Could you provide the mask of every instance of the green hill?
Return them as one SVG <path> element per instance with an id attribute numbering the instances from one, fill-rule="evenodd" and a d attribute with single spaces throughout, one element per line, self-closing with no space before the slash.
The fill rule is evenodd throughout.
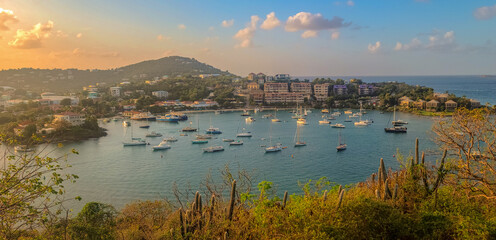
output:
<path id="1" fill-rule="evenodd" d="M 164 76 L 174 77 L 180 75 L 219 74 L 229 75 L 231 74 L 204 63 L 202 63 L 193 58 L 174 56 L 158 59 L 145 61 L 114 69 L 106 70 L 55 69 L 43 69 L 25 68 L 4 70 L 0 71 L 0 86 L 6 86 L 38 92 L 43 91 L 68 91 L 78 89 L 91 84 L 102 83 L 112 84 L 124 81 L 135 81 L 152 80 L 157 77 L 160 78 Z"/>

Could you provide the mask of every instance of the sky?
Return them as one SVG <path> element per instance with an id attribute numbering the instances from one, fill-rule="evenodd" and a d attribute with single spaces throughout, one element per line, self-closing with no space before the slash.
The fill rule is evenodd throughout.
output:
<path id="1" fill-rule="evenodd" d="M 447 75 L 496 74 L 496 2 L 487 0 L 343 0 L 336 1 L 256 0 L 120 0 L 0 0 L 0 69 L 20 68 L 24 67 L 49 68 L 110 69 L 146 60 L 172 56 L 191 57 L 221 69 L 243 76 L 251 72 L 262 72 L 268 74 L 286 73 L 296 76 Z"/>

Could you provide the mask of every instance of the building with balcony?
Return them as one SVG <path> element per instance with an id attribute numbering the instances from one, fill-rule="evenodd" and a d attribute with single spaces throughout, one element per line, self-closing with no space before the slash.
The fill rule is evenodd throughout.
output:
<path id="1" fill-rule="evenodd" d="M 376 88 L 372 85 L 364 84 L 360 85 L 359 84 L 358 90 L 358 94 L 363 96 L 364 95 L 372 95 L 374 93 L 375 89 Z"/>
<path id="2" fill-rule="evenodd" d="M 334 85 L 333 88 L 333 94 L 336 95 L 346 95 L 348 92 L 347 86 L 345 85 Z"/>
<path id="3" fill-rule="evenodd" d="M 440 106 L 440 102 L 436 100 L 432 100 L 426 103 L 426 109 L 427 111 L 436 112 L 439 106 Z"/>
<path id="4" fill-rule="evenodd" d="M 274 92 L 268 93 L 266 91 L 264 100 L 266 104 L 279 103 L 304 103 L 304 99 L 310 97 L 310 95 L 302 93 L 292 92 L 282 92 L 278 93 Z"/>
<path id="5" fill-rule="evenodd" d="M 290 75 L 288 74 L 276 74 L 274 78 L 275 81 L 290 81 Z"/>
<path id="6" fill-rule="evenodd" d="M 265 83 L 264 86 L 264 92 L 268 93 L 269 92 L 273 93 L 274 92 L 281 93 L 285 92 L 289 92 L 289 88 L 288 83 Z"/>
<path id="7" fill-rule="evenodd" d="M 71 126 L 79 126 L 83 124 L 84 124 L 85 118 L 82 114 L 79 114 L 71 112 L 66 112 L 62 113 L 56 114 L 52 117 L 54 117 L 54 122 L 61 121 L 65 121 L 71 124 Z"/>
<path id="8" fill-rule="evenodd" d="M 296 92 L 308 94 L 312 94 L 312 88 L 311 83 L 303 82 L 294 82 L 292 83 L 291 84 L 291 92 Z"/>
<path id="9" fill-rule="evenodd" d="M 457 109 L 457 104 L 456 102 L 452 100 L 449 100 L 445 102 L 445 107 L 446 111 L 452 112 L 455 111 L 456 107 Z"/>
<path id="10" fill-rule="evenodd" d="M 256 82 L 251 82 L 247 84 L 247 89 L 250 90 L 258 90 L 260 87 L 258 83 Z"/>

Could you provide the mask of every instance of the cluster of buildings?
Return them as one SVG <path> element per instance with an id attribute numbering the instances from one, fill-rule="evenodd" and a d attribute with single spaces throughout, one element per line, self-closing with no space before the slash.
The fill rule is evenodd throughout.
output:
<path id="1" fill-rule="evenodd" d="M 280 82 L 285 81 L 287 82 L 291 80 L 291 78 L 289 74 L 277 74 L 273 76 L 269 76 L 262 73 L 254 74 L 256 73 L 250 73 L 249 75 L 248 73 L 247 79 L 250 81 L 256 82 L 259 84 L 263 84 L 267 82 L 274 82 L 272 81 Z"/>
<path id="2" fill-rule="evenodd" d="M 110 87 L 109 90 L 110 95 L 114 97 L 126 96 L 130 96 L 136 92 L 142 94 L 146 93 L 144 91 L 144 90 L 128 91 L 124 91 L 123 92 L 122 87 Z M 160 99 L 166 99 L 169 95 L 170 94 L 166 91 L 160 90 L 162 91 L 153 91 L 151 94 L 156 97 Z"/>
<path id="3" fill-rule="evenodd" d="M 419 99 L 415 101 L 406 96 L 401 97 L 398 101 L 401 106 L 407 108 L 414 108 L 419 110 L 423 110 L 427 111 L 434 112 L 438 111 L 441 106 L 444 105 L 444 109 L 449 112 L 453 111 L 458 107 L 458 103 L 452 100 L 448 100 L 449 95 L 446 93 L 434 93 L 432 97 L 434 98 L 430 101 L 426 101 L 422 99 Z M 470 108 L 477 108 L 481 106 L 480 102 L 474 99 L 469 99 L 470 104 Z"/>

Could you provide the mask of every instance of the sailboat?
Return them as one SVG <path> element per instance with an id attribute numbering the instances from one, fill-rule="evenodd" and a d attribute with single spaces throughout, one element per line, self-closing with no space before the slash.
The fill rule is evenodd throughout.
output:
<path id="1" fill-rule="evenodd" d="M 297 106 L 295 111 L 293 112 L 295 113 L 292 117 L 292 119 L 296 119 L 301 118 L 301 114 L 299 113 L 300 111 L 299 105 L 297 102 Z"/>
<path id="2" fill-rule="evenodd" d="M 281 120 L 277 118 L 277 108 L 274 113 L 274 118 L 270 120 L 273 122 L 281 122 Z"/>
<path id="3" fill-rule="evenodd" d="M 401 120 L 396 120 L 395 111 L 395 105 L 394 107 L 393 116 L 393 120 L 392 122 L 393 126 L 400 126 L 408 124 L 408 122 Z"/>
<path id="4" fill-rule="evenodd" d="M 362 104 L 360 101 L 360 108 L 359 121 L 354 123 L 355 126 L 368 126 L 368 121 L 362 121 Z"/>
<path id="5" fill-rule="evenodd" d="M 162 141 L 159 145 L 155 146 L 152 147 L 152 149 L 153 151 L 166 150 L 171 148 L 171 146 L 167 144 L 167 141 Z"/>
<path id="6" fill-rule="evenodd" d="M 220 134 L 222 133 L 219 128 L 214 128 L 211 124 L 210 126 L 206 131 L 207 134 Z M 210 117 L 210 121 L 211 123 L 211 119 Z"/>
<path id="7" fill-rule="evenodd" d="M 405 133 L 407 132 L 407 128 L 403 126 L 398 126 L 394 125 L 394 122 L 396 121 L 393 121 L 393 127 L 387 127 L 383 130 L 388 133 Z M 396 120 L 395 119 L 395 107 L 394 105 L 394 111 L 393 116 L 394 116 L 393 120 Z"/>
<path id="8" fill-rule="evenodd" d="M 302 141 L 300 141 L 300 127 L 297 123 L 297 128 L 295 138 L 296 139 L 295 143 L 295 147 L 297 147 L 306 146 L 306 142 Z"/>
<path id="9" fill-rule="evenodd" d="M 197 128 L 192 127 L 192 121 L 190 121 L 190 126 L 185 127 L 181 130 L 184 132 L 193 132 L 197 131 Z"/>
<path id="10" fill-rule="evenodd" d="M 131 128 L 131 140 L 129 141 L 123 142 L 123 146 L 142 146 L 147 145 L 146 141 L 140 138 L 134 138 L 133 135 L 133 128 Z"/>
<path id="11" fill-rule="evenodd" d="M 282 146 L 280 144 L 272 145 L 272 138 L 271 133 L 272 125 L 270 125 L 269 132 L 269 137 L 270 141 L 269 139 L 270 146 L 265 148 L 265 152 L 267 153 L 278 152 L 282 150 Z"/>
<path id="12" fill-rule="evenodd" d="M 341 132 L 339 132 L 339 143 L 337 147 L 336 148 L 338 152 L 341 151 L 342 151 L 346 150 L 347 146 L 344 142 L 344 140 L 342 143 L 341 138 Z"/>
<path id="13" fill-rule="evenodd" d="M 194 140 L 193 139 L 193 144 L 203 143 L 207 143 L 208 141 L 205 139 L 211 139 L 212 137 L 212 135 L 208 134 L 197 134 L 196 137 L 198 139 Z M 196 130 L 200 131 L 199 118 L 198 121 L 198 129 Z"/>

